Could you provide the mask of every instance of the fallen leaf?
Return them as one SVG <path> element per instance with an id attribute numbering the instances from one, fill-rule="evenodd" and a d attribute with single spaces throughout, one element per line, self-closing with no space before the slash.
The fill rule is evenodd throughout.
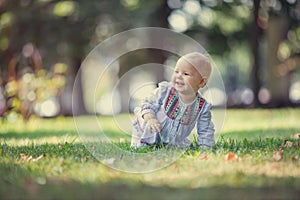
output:
<path id="1" fill-rule="evenodd" d="M 293 146 L 293 142 L 289 141 L 286 141 L 285 144 L 286 147 L 292 147 Z"/>
<path id="2" fill-rule="evenodd" d="M 278 151 L 280 152 L 276 151 L 273 153 L 273 158 L 275 161 L 279 161 L 282 160 L 283 156 L 283 151 Z"/>
<path id="3" fill-rule="evenodd" d="M 175 171 L 178 167 L 179 166 L 175 163 L 173 166 L 173 168 Z"/>
<path id="4" fill-rule="evenodd" d="M 23 153 L 20 153 L 21 159 L 22 161 L 26 161 L 27 159 L 27 155 Z"/>
<path id="5" fill-rule="evenodd" d="M 292 156 L 292 161 L 296 162 L 297 160 L 298 162 L 298 157 L 296 156 Z"/>
<path id="6" fill-rule="evenodd" d="M 88 161 L 89 160 L 89 156 L 85 156 L 85 161 Z"/>
<path id="7" fill-rule="evenodd" d="M 202 154 L 204 155 L 201 155 L 200 159 L 203 160 L 208 160 L 208 156 L 206 154 Z"/>
<path id="8" fill-rule="evenodd" d="M 279 149 L 280 152 L 284 151 L 285 147 L 286 146 L 280 146 Z"/>
<path id="9" fill-rule="evenodd" d="M 28 162 L 32 161 L 34 159 L 32 158 L 34 157 L 30 156 L 25 160 Z"/>
<path id="10" fill-rule="evenodd" d="M 34 158 L 31 156 L 28 157 L 26 154 L 22 153 L 19 155 L 21 156 L 21 160 L 25 162 L 35 162 L 45 157 L 46 155 L 47 154 L 43 154 L 36 158 Z"/>
<path id="11" fill-rule="evenodd" d="M 32 159 L 32 162 L 35 162 L 45 157 L 46 157 L 46 153 L 45 155 L 44 153 L 38 157 L 34 159 Z"/>
<path id="12" fill-rule="evenodd" d="M 236 155 L 232 152 L 228 152 L 230 153 L 226 154 L 224 159 L 226 160 L 224 161 L 229 161 L 234 160 L 235 156 Z"/>
<path id="13" fill-rule="evenodd" d="M 300 139 L 300 133 L 295 133 L 293 136 L 293 138 L 298 139 Z"/>

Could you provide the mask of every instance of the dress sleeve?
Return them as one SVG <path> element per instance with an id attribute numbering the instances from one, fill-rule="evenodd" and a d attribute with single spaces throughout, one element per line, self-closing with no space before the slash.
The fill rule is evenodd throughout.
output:
<path id="1" fill-rule="evenodd" d="M 215 128 L 214 130 L 214 125 L 211 118 L 212 118 L 211 111 L 211 104 L 210 104 L 206 102 L 205 103 L 203 107 L 200 112 L 197 123 L 197 134 L 198 132 L 197 144 L 203 149 L 209 149 L 213 147 L 214 147 L 215 143 L 214 136 Z"/>
<path id="2" fill-rule="evenodd" d="M 163 103 L 163 101 L 166 96 L 166 94 L 168 90 L 169 87 L 170 89 L 170 84 L 167 82 L 161 82 L 160 84 L 159 82 L 158 88 L 157 88 L 152 92 L 150 96 L 144 99 L 141 105 L 141 112 L 142 116 L 148 113 L 156 114 Z"/>

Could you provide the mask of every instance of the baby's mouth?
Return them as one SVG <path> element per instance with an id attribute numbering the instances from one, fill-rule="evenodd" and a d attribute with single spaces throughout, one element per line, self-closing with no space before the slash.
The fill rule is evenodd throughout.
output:
<path id="1" fill-rule="evenodd" d="M 184 86 L 184 83 L 182 82 L 178 82 L 176 81 L 175 83 L 176 85 L 182 87 L 180 86 Z"/>

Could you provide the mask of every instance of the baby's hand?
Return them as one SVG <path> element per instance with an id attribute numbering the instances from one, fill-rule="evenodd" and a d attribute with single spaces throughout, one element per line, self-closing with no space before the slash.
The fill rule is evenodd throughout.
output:
<path id="1" fill-rule="evenodd" d="M 146 125 L 147 129 L 151 132 L 154 133 L 161 132 L 162 128 L 161 124 L 159 122 L 156 118 L 152 118 L 148 120 L 147 119 Z"/>

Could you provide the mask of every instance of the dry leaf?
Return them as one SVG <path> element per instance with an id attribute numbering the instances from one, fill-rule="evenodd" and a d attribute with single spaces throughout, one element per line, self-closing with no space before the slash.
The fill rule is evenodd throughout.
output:
<path id="1" fill-rule="evenodd" d="M 178 166 L 176 162 L 173 166 L 173 168 L 175 171 L 178 167 Z"/>
<path id="2" fill-rule="evenodd" d="M 280 146 L 279 149 L 280 152 L 283 152 L 285 148 L 284 146 Z"/>
<path id="3" fill-rule="evenodd" d="M 235 156 L 236 155 L 232 152 L 228 152 L 230 153 L 226 154 L 224 159 L 226 160 L 224 161 L 229 161 L 234 160 Z"/>
<path id="4" fill-rule="evenodd" d="M 273 158 L 275 161 L 279 161 L 282 160 L 283 156 L 283 151 L 278 151 L 280 152 L 275 151 L 273 154 Z"/>
<path id="5" fill-rule="evenodd" d="M 22 153 L 19 155 L 21 156 L 21 160 L 25 162 L 35 162 L 45 157 L 46 155 L 47 154 L 43 154 L 36 158 L 34 158 L 31 156 L 28 157 L 26 154 Z"/>
<path id="6" fill-rule="evenodd" d="M 292 156 L 292 161 L 296 162 L 297 160 L 298 162 L 298 157 L 296 156 Z"/>
<path id="7" fill-rule="evenodd" d="M 43 154 L 38 157 L 34 159 L 32 159 L 32 162 L 35 162 L 47 156 L 45 155 L 47 154 Z"/>
<path id="8" fill-rule="evenodd" d="M 299 139 L 300 137 L 300 133 L 295 133 L 292 138 Z"/>
<path id="9" fill-rule="evenodd" d="M 21 159 L 23 161 L 25 161 L 27 158 L 26 154 L 22 153 L 20 153 Z"/>
<path id="10" fill-rule="evenodd" d="M 29 156 L 26 161 L 29 162 L 33 160 L 33 157 L 31 156 Z"/>
<path id="11" fill-rule="evenodd" d="M 202 154 L 204 155 L 201 155 L 200 159 L 203 160 L 208 160 L 208 156 L 206 154 Z"/>
<path id="12" fill-rule="evenodd" d="M 285 144 L 286 147 L 292 147 L 293 146 L 293 142 L 289 141 L 286 141 Z"/>

